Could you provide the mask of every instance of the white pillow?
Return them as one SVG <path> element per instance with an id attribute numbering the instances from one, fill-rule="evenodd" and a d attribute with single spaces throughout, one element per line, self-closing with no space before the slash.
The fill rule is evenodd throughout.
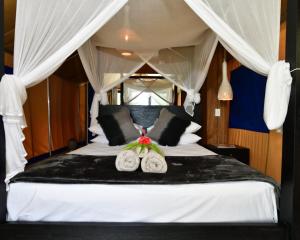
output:
<path id="1" fill-rule="evenodd" d="M 109 144 L 109 142 L 105 136 L 104 135 L 100 135 L 96 137 L 91 140 L 91 142 L 96 143 Z"/>
<path id="2" fill-rule="evenodd" d="M 197 143 L 197 142 L 202 138 L 198 136 L 198 135 L 190 133 L 184 133 L 180 138 L 180 140 L 178 144 L 179 145 L 184 145 Z"/>
<path id="3" fill-rule="evenodd" d="M 200 128 L 201 130 L 201 125 L 197 124 L 197 123 L 192 121 L 190 125 L 186 128 L 185 133 L 194 133 L 198 131 Z"/>
<path id="4" fill-rule="evenodd" d="M 92 125 L 94 126 L 89 127 L 89 131 L 93 133 L 93 134 L 105 136 L 104 132 L 101 126 L 99 125 L 101 124 L 95 124 L 97 125 Z"/>

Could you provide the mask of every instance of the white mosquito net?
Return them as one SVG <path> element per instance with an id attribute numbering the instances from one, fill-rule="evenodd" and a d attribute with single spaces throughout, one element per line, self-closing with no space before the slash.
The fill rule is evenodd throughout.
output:
<path id="1" fill-rule="evenodd" d="M 3 75 L 0 85 L 0 113 L 3 117 L 6 141 L 7 180 L 24 169 L 26 153 L 22 143 L 24 139 L 22 128 L 26 126 L 22 106 L 26 100 L 26 88 L 34 85 L 46 78 L 58 68 L 70 54 L 77 49 L 88 77 L 95 91 L 94 103 L 91 111 L 94 119 L 98 103 L 107 104 L 106 92 L 127 78 L 145 63 L 149 65 L 171 82 L 187 92 L 187 98 L 184 104 L 186 111 L 192 115 L 195 104 L 200 101 L 199 91 L 204 81 L 218 41 L 238 60 L 247 67 L 257 72 L 268 76 L 265 99 L 264 118 L 269 129 L 281 128 L 286 116 L 292 80 L 289 70 L 289 64 L 278 60 L 280 24 L 280 0 L 148 0 L 38 0 L 18 0 L 16 18 L 14 60 L 14 75 Z M 130 52 L 131 56 L 125 57 L 120 54 L 125 51 Z"/>

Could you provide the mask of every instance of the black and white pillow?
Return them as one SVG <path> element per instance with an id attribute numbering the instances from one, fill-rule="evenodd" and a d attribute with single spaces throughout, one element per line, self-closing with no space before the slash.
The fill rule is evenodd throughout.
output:
<path id="1" fill-rule="evenodd" d="M 136 140 L 140 135 L 139 131 L 135 128 L 132 120 L 130 114 L 129 110 L 125 107 L 124 106 L 121 110 L 113 114 L 109 115 L 104 115 L 98 116 L 97 120 L 101 126 L 109 142 L 109 145 L 112 146 L 122 145 L 130 142 L 131 141 Z"/>
<path id="2" fill-rule="evenodd" d="M 169 111 L 165 108 L 163 108 L 160 113 L 160 115 L 156 122 L 154 126 L 149 132 L 147 135 L 149 137 L 153 140 L 158 142 L 160 145 L 167 146 L 175 146 L 179 143 L 180 139 L 180 138 L 185 131 L 187 127 L 191 124 L 191 121 L 183 119 L 177 116 Z"/>

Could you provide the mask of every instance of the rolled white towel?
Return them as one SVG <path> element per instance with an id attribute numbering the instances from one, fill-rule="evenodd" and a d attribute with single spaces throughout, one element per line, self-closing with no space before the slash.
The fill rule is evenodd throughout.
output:
<path id="1" fill-rule="evenodd" d="M 154 173 L 166 173 L 168 167 L 164 157 L 156 152 L 152 150 L 151 151 L 147 153 L 145 157 L 142 159 L 141 164 L 141 169 L 142 167 L 143 172 Z"/>
<path id="2" fill-rule="evenodd" d="M 140 160 L 136 152 L 135 152 L 131 150 L 122 150 L 117 156 L 115 163 L 115 165 L 118 171 L 125 171 L 129 172 L 137 170 L 139 166 L 140 162 Z"/>

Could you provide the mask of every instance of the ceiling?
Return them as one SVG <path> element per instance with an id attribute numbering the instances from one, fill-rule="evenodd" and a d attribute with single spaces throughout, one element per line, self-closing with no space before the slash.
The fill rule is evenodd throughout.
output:
<path id="1" fill-rule="evenodd" d="M 92 37 L 92 41 L 98 46 L 112 48 L 124 49 L 136 52 L 151 52 L 160 49 L 175 47 L 182 47 L 196 45 L 201 42 L 203 33 L 209 28 L 194 12 L 183 0 L 153 0 L 149 1 L 141 0 L 129 0 L 127 4 Z"/>
<path id="2" fill-rule="evenodd" d="M 8 53 L 13 53 L 14 39 L 14 28 L 15 24 L 16 6 L 16 0 L 4 0 L 4 45 L 5 51 L 10 52 Z M 86 76 L 77 52 L 74 52 L 68 59 L 55 73 L 64 78 L 73 80 L 81 82 L 82 81 L 87 81 Z M 282 0 L 281 19 L 285 22 L 287 11 L 287 0 Z M 102 39 L 99 35 L 97 40 L 104 42 L 108 44 L 110 39 Z M 196 20 L 191 18 L 189 22 L 193 22 Z M 108 31 L 104 26 L 103 31 Z M 193 36 L 198 33 L 193 33 Z M 147 66 L 145 70 L 149 69 Z M 189 11 L 186 8 L 185 11 Z M 121 14 L 120 17 L 124 17 Z M 144 33 L 147 34 L 147 32 Z M 115 38 L 110 38 L 113 39 Z"/>

